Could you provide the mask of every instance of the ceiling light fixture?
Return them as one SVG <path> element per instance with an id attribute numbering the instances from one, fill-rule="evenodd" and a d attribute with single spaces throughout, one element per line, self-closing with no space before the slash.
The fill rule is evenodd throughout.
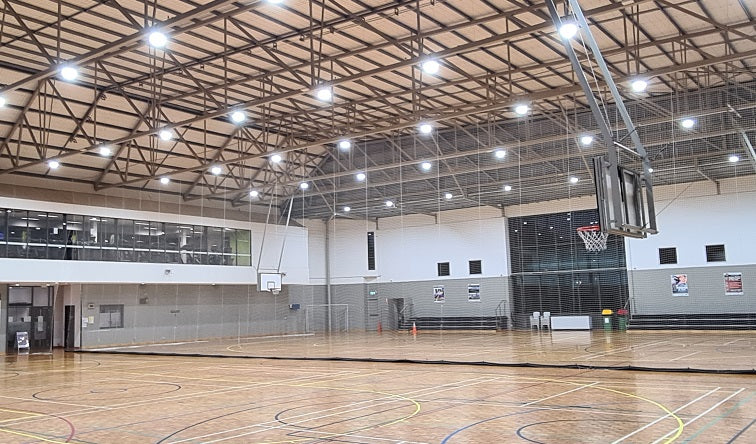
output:
<path id="1" fill-rule="evenodd" d="M 518 104 L 514 109 L 516 114 L 522 116 L 527 115 L 530 109 L 528 105 L 522 104 Z"/>
<path id="2" fill-rule="evenodd" d="M 385 206 L 390 208 L 395 206 L 393 205 L 395 205 L 393 201 L 389 200 L 388 199 L 385 203 Z"/>
<path id="3" fill-rule="evenodd" d="M 239 111 L 236 111 L 231 114 L 231 118 L 232 122 L 237 123 L 241 123 L 245 121 L 246 119 L 246 115 L 243 111 L 237 110 Z"/>
<path id="4" fill-rule="evenodd" d="M 6 99 L 4 97 L 0 96 L 0 108 L 5 106 L 6 103 Z"/>
<path id="5" fill-rule="evenodd" d="M 343 150 L 341 151 L 346 151 L 351 149 L 352 145 L 351 141 L 347 139 L 343 140 L 341 140 L 338 144 L 339 149 Z"/>
<path id="6" fill-rule="evenodd" d="M 569 179 L 569 182 L 572 184 L 576 184 L 578 183 L 580 179 L 579 178 L 575 176 L 571 176 Z"/>
<path id="7" fill-rule="evenodd" d="M 449 192 L 448 192 L 444 194 L 445 199 L 447 200 L 451 200 L 453 198 L 453 194 Z"/>
<path id="8" fill-rule="evenodd" d="M 250 197 L 255 198 L 257 198 L 259 196 L 259 192 L 256 190 L 251 190 L 249 193 Z"/>
<path id="9" fill-rule="evenodd" d="M 696 123 L 696 120 L 692 118 L 686 118 L 681 121 L 681 126 L 686 129 L 690 129 L 694 127 Z"/>
<path id="10" fill-rule="evenodd" d="M 494 151 L 494 156 L 498 159 L 504 159 L 506 156 L 506 150 L 502 149 L 498 149 Z"/>
<path id="11" fill-rule="evenodd" d="M 594 139 L 593 136 L 589 135 L 585 135 L 581 137 L 580 141 L 582 145 L 587 146 L 591 145 Z"/>
<path id="12" fill-rule="evenodd" d="M 505 185 L 503 189 L 504 189 L 504 191 L 508 192 L 512 190 L 512 186 L 510 185 Z"/>
<path id="13" fill-rule="evenodd" d="M 427 161 L 426 162 L 422 162 L 420 166 L 422 170 L 427 171 L 431 170 L 432 166 L 432 163 Z"/>
<path id="14" fill-rule="evenodd" d="M 316 97 L 320 100 L 325 102 L 326 101 L 331 101 L 333 96 L 332 89 L 329 87 L 323 87 L 319 89 L 318 89 L 316 93 Z"/>
<path id="15" fill-rule="evenodd" d="M 159 132 L 159 136 L 161 140 L 165 141 L 169 141 L 173 138 L 173 134 L 172 130 L 164 129 Z"/>
<path id="16" fill-rule="evenodd" d="M 366 174 L 362 172 L 356 174 L 356 180 L 360 181 L 364 181 L 366 178 Z"/>
<path id="17" fill-rule="evenodd" d="M 60 163 L 58 161 L 54 160 L 50 160 L 48 163 L 48 167 L 51 169 L 57 169 L 60 165 Z"/>
<path id="18" fill-rule="evenodd" d="M 741 158 L 737 155 L 732 155 L 728 157 L 729 162 L 734 163 L 738 162 L 740 159 Z"/>
<path id="19" fill-rule="evenodd" d="M 171 179 L 167 177 L 164 177 L 160 178 L 160 183 L 164 185 L 166 185 L 170 183 Z"/>
<path id="20" fill-rule="evenodd" d="M 210 171 L 214 175 L 219 175 L 222 173 L 222 169 L 221 167 L 216 165 L 217 166 L 213 166 Z"/>
<path id="21" fill-rule="evenodd" d="M 309 184 L 307 182 L 303 182 L 298 186 L 303 190 L 307 190 L 309 188 Z"/>
<path id="22" fill-rule="evenodd" d="M 433 130 L 433 125 L 429 123 L 421 123 L 418 128 L 420 133 L 423 134 L 428 135 L 426 134 L 431 134 Z"/>
<path id="23" fill-rule="evenodd" d="M 570 39 L 574 37 L 578 31 L 578 26 L 574 22 L 570 21 L 563 21 L 559 29 L 559 35 L 565 39 Z"/>
<path id="24" fill-rule="evenodd" d="M 110 156 L 112 152 L 111 148 L 110 147 L 106 145 L 102 145 L 99 149 L 99 154 L 104 157 Z"/>
<path id="25" fill-rule="evenodd" d="M 343 209 L 344 212 L 347 213 L 351 211 L 351 207 L 347 206 L 346 205 Z"/>
<path id="26" fill-rule="evenodd" d="M 67 81 L 75 81 L 78 76 L 78 71 L 75 67 L 71 66 L 65 66 L 60 69 L 60 74 L 63 79 Z"/>
<path id="27" fill-rule="evenodd" d="M 639 93 L 645 91 L 648 85 L 647 81 L 642 79 L 637 79 L 631 82 L 631 87 L 634 92 Z"/>
<path id="28" fill-rule="evenodd" d="M 423 72 L 427 74 L 434 75 L 438 73 L 440 69 L 440 65 L 438 61 L 432 59 L 426 61 L 422 63 L 422 68 Z"/>
<path id="29" fill-rule="evenodd" d="M 279 154 L 274 154 L 270 157 L 270 161 L 273 163 L 280 163 L 282 160 L 282 156 Z"/>
<path id="30" fill-rule="evenodd" d="M 159 31 L 154 31 L 149 34 L 148 40 L 150 45 L 155 48 L 162 48 L 166 46 L 168 40 L 166 35 Z"/>

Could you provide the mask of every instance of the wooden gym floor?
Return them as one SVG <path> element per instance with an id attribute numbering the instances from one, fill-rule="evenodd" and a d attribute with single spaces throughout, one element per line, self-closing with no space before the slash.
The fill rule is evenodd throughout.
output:
<path id="1" fill-rule="evenodd" d="M 89 344 L 89 349 L 109 351 L 267 357 L 379 359 L 406 359 L 422 361 L 446 360 L 455 362 L 530 363 L 552 365 L 575 365 L 598 367 L 646 367 L 659 369 L 756 370 L 756 335 L 751 331 L 639 331 L 606 333 L 602 331 L 573 331 L 539 332 L 534 330 L 501 332 L 456 332 L 420 331 L 415 337 L 407 332 L 355 333 L 336 335 L 277 335 L 257 337 L 242 337 L 230 339 L 170 342 L 170 337 L 161 343 L 98 348 L 95 344 Z"/>
<path id="2" fill-rule="evenodd" d="M 0 369 L 0 442 L 5 443 L 364 443 L 621 443 L 739 443 L 756 442 L 756 403 L 756 379 L 752 376 L 628 371 L 490 367 L 461 365 L 379 363 L 323 361 L 279 361 L 259 359 L 72 353 L 57 351 L 51 355 L 4 355 Z"/>

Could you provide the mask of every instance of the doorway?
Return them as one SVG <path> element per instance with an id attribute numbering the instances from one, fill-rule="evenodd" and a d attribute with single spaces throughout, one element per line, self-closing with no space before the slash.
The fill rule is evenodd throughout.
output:
<path id="1" fill-rule="evenodd" d="M 7 341 L 6 352 L 17 351 L 16 338 L 18 333 L 28 336 L 30 353 L 51 353 L 53 329 L 52 287 L 42 286 L 8 286 L 8 303 L 6 337 Z"/>
<path id="2" fill-rule="evenodd" d="M 75 348 L 75 321 L 76 317 L 74 305 L 66 305 L 64 313 L 64 349 L 69 350 Z"/>

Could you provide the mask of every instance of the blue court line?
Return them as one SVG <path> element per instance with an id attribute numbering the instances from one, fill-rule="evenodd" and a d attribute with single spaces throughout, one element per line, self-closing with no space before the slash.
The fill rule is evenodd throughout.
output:
<path id="1" fill-rule="evenodd" d="M 742 429 L 734 436 L 729 440 L 727 444 L 731 444 L 749 428 L 755 423 L 756 423 L 756 419 L 754 419 L 746 426 Z"/>
<path id="2" fill-rule="evenodd" d="M 733 407 L 721 415 L 717 417 L 712 420 L 683 442 L 683 444 L 688 443 L 692 441 L 702 433 L 706 430 L 731 414 L 741 406 L 745 404 L 751 400 L 756 394 L 756 393 L 753 393 L 741 401 Z"/>

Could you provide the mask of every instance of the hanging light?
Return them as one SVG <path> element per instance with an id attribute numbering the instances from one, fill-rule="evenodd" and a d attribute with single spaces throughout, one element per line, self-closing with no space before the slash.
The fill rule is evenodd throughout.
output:
<path id="1" fill-rule="evenodd" d="M 173 134 L 172 130 L 164 129 L 159 132 L 159 136 L 161 140 L 165 141 L 169 141 L 173 138 Z"/>
<path id="2" fill-rule="evenodd" d="M 578 26 L 574 22 L 570 21 L 563 21 L 559 29 L 559 35 L 565 39 L 572 39 L 577 34 L 578 30 Z"/>
<path id="3" fill-rule="evenodd" d="M 433 125 L 429 123 L 421 123 L 418 128 L 420 133 L 426 135 L 431 134 L 433 130 Z"/>
<path id="4" fill-rule="evenodd" d="M 580 140 L 582 145 L 587 146 L 591 145 L 594 139 L 593 136 L 589 135 L 583 135 Z"/>
<path id="5" fill-rule="evenodd" d="M 498 149 L 494 151 L 494 156 L 498 159 L 503 159 L 505 158 L 507 154 L 506 150 L 502 149 Z"/>
<path id="6" fill-rule="evenodd" d="M 166 185 L 170 183 L 171 179 L 167 177 L 164 177 L 160 178 L 160 183 L 164 185 Z"/>
<path id="7" fill-rule="evenodd" d="M 231 115 L 231 121 L 237 124 L 244 122 L 246 119 L 246 115 L 243 111 L 237 110 L 238 111 L 234 111 Z"/>
<path id="8" fill-rule="evenodd" d="M 309 187 L 309 183 L 305 182 L 301 182 L 299 186 L 301 190 L 307 190 Z"/>
<path id="9" fill-rule="evenodd" d="M 250 197 L 255 198 L 257 198 L 259 196 L 259 192 L 256 190 L 251 190 L 249 193 Z"/>
<path id="10" fill-rule="evenodd" d="M 359 181 L 364 181 L 366 178 L 366 174 L 362 172 L 356 174 L 356 180 Z"/>
<path id="11" fill-rule="evenodd" d="M 642 79 L 637 79 L 633 81 L 632 80 L 631 86 L 632 90 L 637 93 L 639 93 L 645 91 L 648 85 L 647 81 Z"/>
<path id="12" fill-rule="evenodd" d="M 168 40 L 166 35 L 159 31 L 154 31 L 149 34 L 148 40 L 150 45 L 155 48 L 162 48 L 166 46 Z"/>
<path id="13" fill-rule="evenodd" d="M 316 97 L 320 100 L 325 102 L 330 101 L 331 101 L 333 96 L 332 89 L 329 87 L 322 87 L 316 91 Z"/>
<path id="14" fill-rule="evenodd" d="M 63 79 L 67 81 L 75 81 L 78 76 L 78 71 L 75 67 L 71 66 L 65 66 L 60 69 L 60 74 Z"/>
<path id="15" fill-rule="evenodd" d="M 282 160 L 282 156 L 279 154 L 274 154 L 270 157 L 270 161 L 273 163 L 280 163 Z"/>
<path id="16" fill-rule="evenodd" d="M 222 173 L 222 169 L 221 166 L 215 165 L 217 166 L 213 166 L 210 171 L 214 175 L 219 175 Z"/>
<path id="17" fill-rule="evenodd" d="M 530 109 L 529 105 L 523 104 L 518 104 L 520 105 L 516 105 L 514 109 L 516 114 L 522 116 L 527 115 Z"/>
<path id="18" fill-rule="evenodd" d="M 432 59 L 424 61 L 421 66 L 424 73 L 431 75 L 434 75 L 438 73 L 440 69 L 440 65 L 439 62 L 433 59 Z"/>
<path id="19" fill-rule="evenodd" d="M 346 151 L 350 149 L 351 149 L 352 145 L 351 141 L 347 139 L 343 140 L 341 140 L 338 144 L 339 149 L 343 150 L 341 151 Z"/>
<path id="20" fill-rule="evenodd" d="M 60 166 L 60 162 L 56 160 L 50 160 L 48 163 L 48 167 L 51 169 L 56 169 Z"/>

